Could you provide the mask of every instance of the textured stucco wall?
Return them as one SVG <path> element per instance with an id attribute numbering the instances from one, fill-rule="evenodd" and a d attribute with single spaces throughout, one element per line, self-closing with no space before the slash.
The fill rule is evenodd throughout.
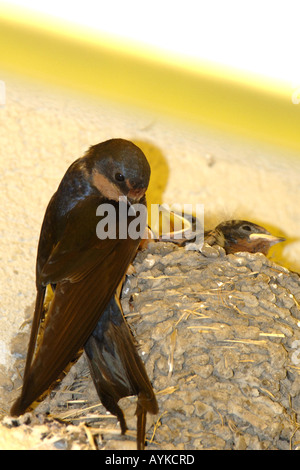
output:
<path id="1" fill-rule="evenodd" d="M 0 366 L 2 370 L 12 365 L 10 342 L 23 321 L 26 308 L 31 307 L 35 297 L 35 257 L 40 228 L 46 206 L 69 164 L 84 153 L 89 146 L 113 137 L 127 138 L 140 145 L 148 157 L 153 170 L 148 200 L 153 202 L 205 204 L 205 219 L 208 226 L 227 218 L 246 218 L 263 224 L 277 234 L 284 234 L 290 238 L 297 238 L 300 234 L 300 159 L 286 153 L 268 149 L 259 144 L 233 140 L 209 130 L 189 127 L 186 123 L 172 122 L 160 116 L 151 115 L 142 111 L 124 109 L 113 103 L 95 101 L 44 87 L 26 83 L 15 77 L 4 76 L 6 87 L 6 104 L 0 108 L 0 159 L 1 195 L 0 218 L 1 254 L 0 309 Z M 300 257 L 300 242 L 295 241 L 285 245 L 279 254 L 285 265 L 295 268 Z"/>

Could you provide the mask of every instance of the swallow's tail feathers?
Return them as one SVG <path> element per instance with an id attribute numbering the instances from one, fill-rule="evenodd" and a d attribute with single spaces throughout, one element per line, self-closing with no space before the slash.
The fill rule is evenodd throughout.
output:
<path id="1" fill-rule="evenodd" d="M 21 395 L 20 397 L 18 397 L 12 406 L 10 410 L 10 415 L 16 417 L 21 415 L 25 412 L 26 408 L 25 406 L 25 409 L 21 399 Z"/>
<path id="2" fill-rule="evenodd" d="M 155 415 L 159 410 L 153 390 L 143 363 L 137 352 L 132 335 L 124 319 L 118 299 L 114 297 L 110 302 L 101 317 L 93 333 L 85 345 L 85 350 L 88 360 L 91 373 L 98 395 L 106 409 L 116 416 L 120 423 L 122 433 L 126 433 L 127 427 L 123 413 L 118 404 L 120 398 L 137 394 L 138 400 L 136 413 L 138 426 L 137 439 L 137 449 L 144 449 L 146 418 L 147 411 Z"/>
<path id="3" fill-rule="evenodd" d="M 137 418 L 137 450 L 143 450 L 144 448 L 146 429 L 146 423 L 147 413 L 146 409 L 142 407 L 138 400 L 136 412 Z"/>
<path id="4" fill-rule="evenodd" d="M 97 327 L 86 343 L 84 347 L 92 378 L 99 397 L 103 405 L 111 414 L 115 415 L 120 423 L 122 435 L 126 433 L 127 427 L 123 412 L 118 405 L 119 399 L 127 395 L 127 388 L 123 385 L 121 377 L 118 377 L 118 372 L 121 364 L 118 364 L 118 359 L 115 359 L 114 354 L 114 345 L 109 343 L 109 339 L 103 343 L 100 331 L 107 321 L 106 317 L 106 312 L 104 312 L 102 319 L 98 323 Z M 113 348 L 111 352 L 106 349 L 107 344 L 111 348 Z"/>

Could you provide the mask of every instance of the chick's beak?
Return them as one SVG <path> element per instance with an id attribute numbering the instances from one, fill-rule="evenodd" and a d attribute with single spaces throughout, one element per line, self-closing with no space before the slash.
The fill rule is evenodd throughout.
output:
<path id="1" fill-rule="evenodd" d="M 257 241 L 262 240 L 260 241 L 265 241 L 271 246 L 277 243 L 285 241 L 286 239 L 282 237 L 277 237 L 270 234 L 260 233 L 253 233 L 249 235 L 249 239 L 252 241 Z"/>

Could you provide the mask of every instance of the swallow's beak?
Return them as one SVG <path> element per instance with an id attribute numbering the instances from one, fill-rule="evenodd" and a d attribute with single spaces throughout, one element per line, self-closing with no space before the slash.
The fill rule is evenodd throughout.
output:
<path id="1" fill-rule="evenodd" d="M 272 246 L 277 243 L 285 241 L 286 239 L 282 237 L 277 237 L 270 234 L 262 233 L 253 233 L 249 235 L 249 239 L 252 241 L 263 241 L 267 242 L 270 246 Z"/>
<path id="2" fill-rule="evenodd" d="M 138 190 L 131 189 L 126 196 L 125 194 L 119 196 L 119 202 L 124 202 L 124 203 L 129 205 L 130 207 L 130 215 L 136 215 L 136 209 L 134 205 L 139 203 L 139 202 L 145 194 L 146 190 L 145 188 L 141 189 L 136 189 Z M 143 209 L 144 208 L 146 206 L 142 205 Z"/>
<path id="3" fill-rule="evenodd" d="M 136 203 L 138 203 L 145 193 L 145 190 L 143 189 L 141 190 L 130 190 L 127 195 L 123 195 L 125 194 L 119 196 L 119 201 L 122 202 L 127 203 L 131 206 Z"/>
<path id="4" fill-rule="evenodd" d="M 141 188 L 137 189 L 130 189 L 130 190 L 127 195 L 128 200 L 130 204 L 138 203 L 142 198 L 144 195 L 146 191 L 146 189 L 144 188 Z"/>

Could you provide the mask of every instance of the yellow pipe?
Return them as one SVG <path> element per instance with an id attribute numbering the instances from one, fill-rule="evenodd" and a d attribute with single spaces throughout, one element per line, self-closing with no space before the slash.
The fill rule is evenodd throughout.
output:
<path id="1" fill-rule="evenodd" d="M 88 35 L 78 37 L 78 30 L 63 29 L 63 23 L 59 22 L 56 30 L 52 23 L 38 25 L 28 20 L 26 25 L 23 19 L 7 14 L 0 22 L 0 53 L 2 70 L 10 72 L 98 98 L 106 97 L 120 103 L 143 108 L 165 115 L 181 119 L 185 122 L 227 131 L 243 137 L 260 140 L 269 144 L 300 152 L 300 106 L 292 102 L 292 90 L 277 90 L 271 83 L 253 82 L 247 77 L 230 73 L 225 69 L 197 66 L 191 62 L 175 63 L 172 57 L 168 60 L 164 56 L 152 55 L 148 49 L 138 48 L 134 49 L 126 43 L 114 42 L 111 38 Z"/>

